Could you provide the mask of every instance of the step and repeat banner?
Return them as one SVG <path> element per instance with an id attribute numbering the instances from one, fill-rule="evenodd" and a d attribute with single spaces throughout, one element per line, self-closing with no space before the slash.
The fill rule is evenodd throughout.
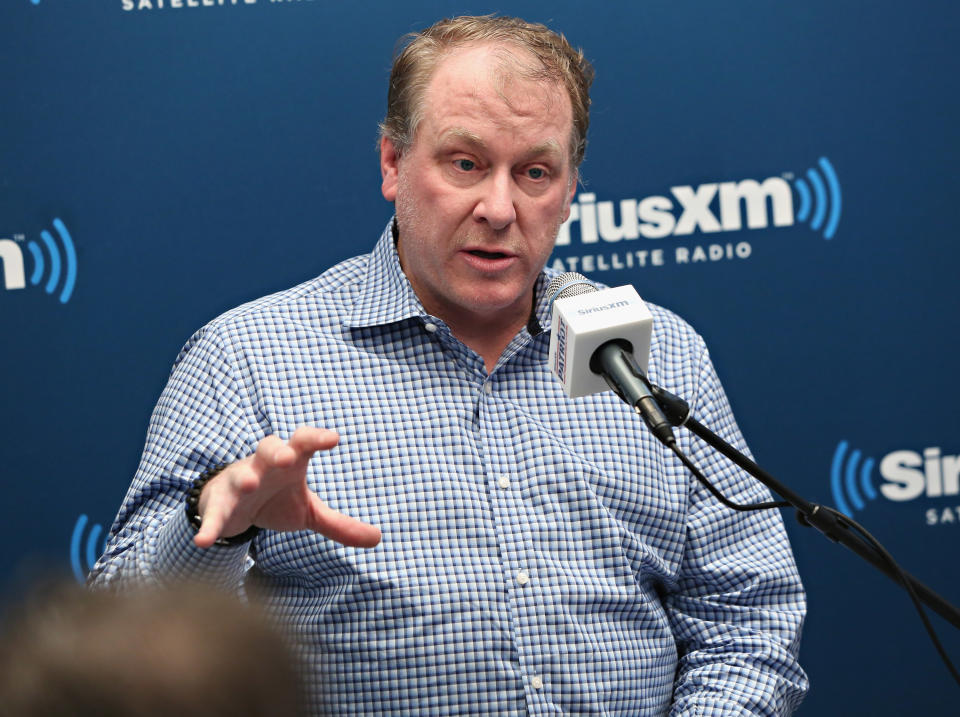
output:
<path id="1" fill-rule="evenodd" d="M 149 416 L 180 346 L 195 329 L 231 306 L 309 279 L 337 261 L 370 250 L 392 211 L 380 194 L 376 140 L 393 48 L 399 37 L 446 15 L 496 12 L 548 23 L 585 49 L 597 72 L 584 179 L 549 264 L 613 285 L 632 283 L 644 299 L 678 311 L 704 335 L 757 461 L 803 496 L 835 507 L 866 525 L 911 572 L 956 605 L 960 599 L 955 557 L 960 540 L 960 406 L 957 199 L 960 194 L 960 99 L 956 90 L 960 7 L 947 2 L 652 2 L 575 3 L 506 1 L 498 5 L 415 0 L 399 3 L 286 0 L 5 0 L 0 8 L 0 422 L 3 505 L 0 532 L 0 591 L 7 602 L 38 576 L 59 572 L 81 579 L 98 554 L 139 459 Z M 955 713 L 956 691 L 903 591 L 854 556 L 786 515 L 811 608 L 801 654 L 814 686 L 801 714 Z M 949 653 L 960 658 L 958 631 L 934 616 Z"/>

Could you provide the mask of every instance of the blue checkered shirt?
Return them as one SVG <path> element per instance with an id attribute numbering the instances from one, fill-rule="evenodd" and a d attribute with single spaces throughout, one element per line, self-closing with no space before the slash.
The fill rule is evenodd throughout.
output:
<path id="1" fill-rule="evenodd" d="M 344 261 L 310 282 L 229 311 L 193 335 L 180 354 L 151 421 L 143 458 L 91 579 L 96 584 L 203 576 L 229 587 L 256 591 L 282 616 L 306 665 L 313 712 L 332 715 L 768 715 L 789 713 L 806 691 L 806 677 L 795 660 L 806 601 L 779 513 L 739 513 L 724 507 L 699 486 L 626 405 L 610 392 L 574 400 L 566 398 L 547 366 L 549 310 L 544 292 L 551 271 L 539 277 L 531 324 L 517 334 L 489 375 L 480 356 L 456 339 L 442 320 L 426 313 L 401 270 L 389 226 L 371 254 Z M 341 443 L 310 462 L 308 483 L 329 505 L 382 528 L 383 542 L 373 550 L 344 547 L 312 532 L 263 532 L 249 545 L 198 550 L 184 516 L 184 495 L 199 471 L 247 456 L 267 434 L 289 437 L 301 424 L 336 429 Z M 698 419 L 741 450 L 746 449 L 701 338 L 673 314 L 651 305 L 654 321 L 650 379 L 689 400 Z M 742 503 L 767 500 L 765 489 L 681 431 L 678 442 L 727 496 Z"/>

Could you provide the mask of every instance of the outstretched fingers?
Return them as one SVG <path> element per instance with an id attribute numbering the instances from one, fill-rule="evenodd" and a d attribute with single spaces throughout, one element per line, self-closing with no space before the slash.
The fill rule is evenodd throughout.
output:
<path id="1" fill-rule="evenodd" d="M 302 455 L 312 454 L 320 450 L 328 450 L 336 446 L 339 440 L 339 436 L 336 432 L 325 429 L 307 426 L 302 426 L 295 431 L 288 443 L 291 448 Z"/>
<path id="2" fill-rule="evenodd" d="M 275 435 L 268 436 L 261 440 L 254 455 L 254 462 L 260 470 L 282 469 L 290 467 L 299 462 L 306 463 L 317 451 L 330 449 L 336 445 L 339 439 L 338 434 L 329 430 L 312 427 L 299 427 L 287 442 Z"/>
<path id="3" fill-rule="evenodd" d="M 253 456 L 253 464 L 255 472 L 259 473 L 278 468 L 286 468 L 292 465 L 298 457 L 297 453 L 291 446 L 276 435 L 270 435 L 260 441 Z"/>
<path id="4" fill-rule="evenodd" d="M 337 511 L 323 503 L 316 495 L 312 495 L 312 512 L 310 529 L 315 531 L 334 541 L 350 547 L 372 548 L 379 544 L 382 536 L 379 528 Z"/>
<path id="5" fill-rule="evenodd" d="M 339 437 L 335 432 L 313 427 L 300 427 L 287 442 L 276 436 L 268 436 L 261 440 L 253 455 L 234 464 L 215 477 L 203 488 L 198 507 L 203 522 L 193 540 L 199 548 L 212 546 L 221 535 L 238 535 L 251 525 L 279 531 L 312 530 L 345 545 L 355 547 L 374 547 L 380 542 L 381 533 L 378 528 L 341 513 L 325 505 L 306 485 L 307 464 L 317 451 L 328 450 L 337 444 Z"/>

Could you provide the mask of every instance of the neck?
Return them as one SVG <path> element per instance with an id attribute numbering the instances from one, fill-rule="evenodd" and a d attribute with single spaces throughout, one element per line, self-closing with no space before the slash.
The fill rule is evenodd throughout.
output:
<path id="1" fill-rule="evenodd" d="M 527 316 L 523 320 L 491 326 L 491 322 L 482 320 L 458 325 L 450 325 L 451 331 L 455 337 L 482 357 L 487 374 L 492 372 L 503 352 L 520 330 L 527 326 Z"/>

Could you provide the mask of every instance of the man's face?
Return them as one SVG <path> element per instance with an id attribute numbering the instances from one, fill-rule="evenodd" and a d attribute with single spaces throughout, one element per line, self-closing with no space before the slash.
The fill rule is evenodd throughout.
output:
<path id="1" fill-rule="evenodd" d="M 569 150 L 573 116 L 569 98 L 561 85 L 530 81 L 505 73 L 503 60 L 494 45 L 462 47 L 440 62 L 423 97 L 423 114 L 412 145 L 399 157 L 389 139 L 381 142 L 382 191 L 386 200 L 395 202 L 399 232 L 398 251 L 402 267 L 426 310 L 456 327 L 483 320 L 499 327 L 525 324 L 531 310 L 533 285 L 549 256 L 560 224 L 567 218 L 576 183 Z"/>

